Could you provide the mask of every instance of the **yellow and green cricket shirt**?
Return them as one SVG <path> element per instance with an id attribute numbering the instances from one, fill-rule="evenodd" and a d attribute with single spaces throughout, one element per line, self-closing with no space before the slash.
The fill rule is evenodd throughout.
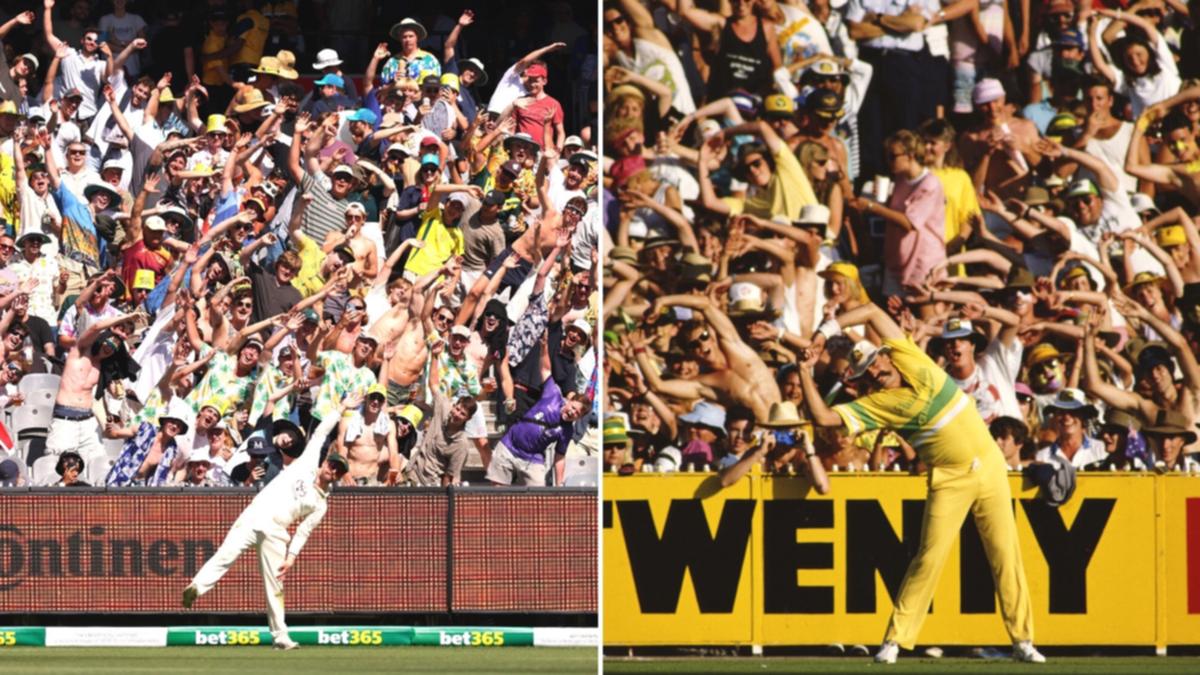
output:
<path id="1" fill-rule="evenodd" d="M 908 386 L 878 391 L 834 408 L 851 434 L 883 428 L 893 429 L 910 443 L 928 467 L 967 464 L 991 451 L 999 451 L 972 399 L 961 391 L 949 376 L 906 335 L 903 339 L 885 339 L 883 345 L 891 348 L 890 358 Z"/>

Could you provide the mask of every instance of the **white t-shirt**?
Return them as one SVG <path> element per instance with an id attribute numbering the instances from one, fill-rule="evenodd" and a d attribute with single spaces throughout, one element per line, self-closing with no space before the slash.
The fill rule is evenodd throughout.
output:
<path id="1" fill-rule="evenodd" d="M 1115 76 L 1115 92 L 1129 97 L 1134 118 L 1140 116 L 1143 110 L 1151 105 L 1162 101 L 1178 93 L 1182 83 L 1174 57 L 1165 39 L 1160 34 L 1155 47 L 1154 57 L 1160 69 L 1159 74 L 1152 76 L 1143 76 L 1130 81 L 1122 70 L 1114 66 L 1112 69 Z"/>
<path id="2" fill-rule="evenodd" d="M 784 65 L 818 54 L 833 54 L 829 38 L 822 23 L 804 8 L 779 3 L 778 8 L 783 12 L 784 22 L 777 29 L 781 50 L 782 61 Z"/>
<path id="3" fill-rule="evenodd" d="M 665 84 L 673 93 L 672 106 L 681 113 L 688 114 L 695 112 L 696 108 L 695 102 L 678 56 L 672 51 L 646 39 L 635 38 L 633 42 L 634 54 L 632 58 L 623 52 L 617 54 L 617 64 L 624 68 Z"/>
<path id="4" fill-rule="evenodd" d="M 1014 384 L 1019 374 L 1024 347 L 1020 340 L 1014 339 L 1011 344 L 1005 345 L 1001 339 L 994 339 L 987 347 L 982 354 L 978 356 L 973 374 L 963 379 L 952 378 L 962 391 L 971 396 L 975 401 L 980 414 L 988 424 L 999 416 L 1007 416 L 1021 419 L 1022 415 L 1016 398 Z"/>
<path id="5" fill-rule="evenodd" d="M 518 98 L 525 96 L 527 92 L 516 69 L 516 64 L 508 68 L 498 83 L 488 104 L 487 111 L 501 113 Z"/>
<path id="6" fill-rule="evenodd" d="M 1118 179 L 1122 190 L 1127 193 L 1137 192 L 1137 180 L 1124 171 L 1125 159 L 1134 128 L 1130 122 L 1121 122 L 1119 129 L 1112 137 L 1106 140 L 1101 140 L 1095 137 L 1090 138 L 1085 147 L 1086 152 L 1103 160 Z"/>
<path id="7" fill-rule="evenodd" d="M 102 32 L 106 32 L 117 41 L 124 44 L 130 44 L 146 28 L 147 24 L 140 15 L 128 13 L 120 17 L 113 14 L 109 14 L 102 17 L 99 23 L 99 28 Z M 134 78 L 141 72 L 140 65 L 139 52 L 135 49 L 125 61 L 125 68 Z M 118 55 L 114 52 L 114 58 Z"/>
<path id="8" fill-rule="evenodd" d="M 73 88 L 79 89 L 83 96 L 78 112 L 79 118 L 86 119 L 95 115 L 97 110 L 97 95 L 104 81 L 107 64 L 98 51 L 93 59 L 86 59 L 79 50 L 71 49 L 69 55 L 60 62 L 60 78 L 55 87 L 56 98 L 60 98 L 67 91 Z"/>

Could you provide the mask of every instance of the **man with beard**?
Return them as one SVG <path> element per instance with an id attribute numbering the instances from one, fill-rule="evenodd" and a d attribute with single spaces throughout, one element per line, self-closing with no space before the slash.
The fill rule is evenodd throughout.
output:
<path id="1" fill-rule="evenodd" d="M 73 341 L 68 351 L 60 385 L 56 396 L 53 417 L 46 443 L 46 452 L 55 455 L 71 450 L 88 457 L 105 452 L 100 440 L 100 427 L 92 411 L 94 396 L 98 384 L 104 385 L 102 371 L 108 359 L 119 356 L 124 350 L 122 338 L 110 330 L 135 318 L 135 314 L 118 314 L 93 323 L 82 330 L 77 341 Z"/>
<path id="2" fill-rule="evenodd" d="M 67 56 L 60 61 L 60 75 L 65 90 L 77 90 L 86 94 L 81 97 L 78 114 L 81 121 L 88 122 L 97 113 L 97 94 L 101 85 L 106 79 L 107 63 L 100 51 L 99 31 L 94 28 L 86 28 L 83 34 L 79 50 L 67 46 Z M 51 50 L 56 52 L 66 44 L 54 35 L 53 26 L 53 10 L 56 0 L 44 0 L 43 26 L 45 39 Z"/>
<path id="3" fill-rule="evenodd" d="M 658 394 L 686 400 L 704 398 L 726 406 L 741 405 L 753 411 L 757 421 L 764 422 L 768 420 L 770 405 L 781 400 L 779 388 L 769 369 L 756 351 L 743 340 L 731 318 L 712 303 L 710 297 L 699 295 L 671 295 L 657 298 L 644 315 L 649 320 L 656 319 L 665 308 L 683 307 L 703 316 L 704 321 L 691 328 L 685 336 L 684 345 L 699 359 L 703 373 L 693 380 L 678 379 L 664 380 L 648 359 L 645 344 L 635 343 L 635 355 L 649 386 Z"/>
<path id="4" fill-rule="evenodd" d="M 916 450 L 922 462 L 930 468 L 930 481 L 919 548 L 901 584 L 883 644 L 874 660 L 894 664 L 900 648 L 913 649 L 944 565 L 968 511 L 973 513 L 993 573 L 1006 628 L 1014 646 L 1013 659 L 1019 661 L 1044 663 L 1045 659 L 1032 645 L 1033 625 L 1032 608 L 1022 563 L 1004 457 L 970 400 L 884 311 L 870 302 L 824 322 L 813 337 L 812 347 L 802 357 L 801 369 L 808 371 L 814 365 L 828 339 L 842 331 L 841 327 L 869 323 L 884 343 L 865 364 L 864 379 L 874 391 L 849 403 L 828 407 L 808 374 L 802 378 L 804 398 L 817 427 L 842 428 L 853 434 L 883 428 L 897 429 Z"/>

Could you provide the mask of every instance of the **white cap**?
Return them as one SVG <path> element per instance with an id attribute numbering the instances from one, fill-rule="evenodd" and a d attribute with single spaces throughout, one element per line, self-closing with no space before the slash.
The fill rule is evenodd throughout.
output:
<path id="1" fill-rule="evenodd" d="M 146 230 L 159 232 L 166 231 L 165 221 L 159 215 L 153 215 L 143 219 L 142 227 Z"/>
<path id="2" fill-rule="evenodd" d="M 447 202 L 452 202 L 460 204 L 462 207 L 467 208 L 471 204 L 467 193 L 463 191 L 458 191 L 453 193 L 448 197 Z"/>
<path id="3" fill-rule="evenodd" d="M 1130 203 L 1134 211 L 1140 214 L 1147 211 L 1159 211 L 1152 198 L 1142 193 L 1136 193 L 1130 196 Z"/>
<path id="4" fill-rule="evenodd" d="M 563 147 L 574 146 L 583 147 L 584 143 L 580 137 L 576 135 L 571 135 L 564 140 Z"/>
<path id="5" fill-rule="evenodd" d="M 123 171 L 125 170 L 125 166 L 120 158 L 111 158 L 103 162 L 101 171 L 113 168 L 119 169 Z"/>
<path id="6" fill-rule="evenodd" d="M 827 225 L 830 217 L 830 211 L 827 206 L 820 204 L 812 204 L 803 207 L 796 222 L 802 224 L 823 225 Z"/>
<path id="7" fill-rule="evenodd" d="M 746 300 L 758 302 L 762 302 L 762 290 L 757 285 L 747 282 L 739 282 L 731 285 L 729 292 L 729 297 L 731 304 Z"/>

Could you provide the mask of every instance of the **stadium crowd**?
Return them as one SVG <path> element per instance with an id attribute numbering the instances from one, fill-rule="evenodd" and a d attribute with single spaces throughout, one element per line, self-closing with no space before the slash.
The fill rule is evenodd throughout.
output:
<path id="1" fill-rule="evenodd" d="M 887 421 L 849 402 L 873 392 L 885 398 L 897 369 L 868 317 L 885 311 L 977 406 L 1011 469 L 1050 464 L 1050 469 L 1200 471 L 1196 425 L 1200 418 L 1200 241 L 1195 220 L 1200 208 L 1200 38 L 1187 4 L 1171 0 L 942 0 L 606 0 L 602 19 L 605 92 L 604 189 L 605 466 L 614 472 L 715 469 L 727 485 L 761 462 L 767 471 L 808 474 L 820 488 L 828 471 L 922 471 L 916 437 L 929 420 Z M 827 425 L 811 425 L 815 401 Z M 844 423 L 828 427 L 830 407 Z"/>
<path id="2" fill-rule="evenodd" d="M 548 3 L 553 20 L 534 21 L 533 7 L 511 12 L 490 7 L 474 9 L 374 7 L 373 3 L 209 0 L 206 4 L 45 1 L 0 23 L 0 350 L 4 426 L 0 435 L 0 485 L 199 486 L 264 485 L 314 440 L 343 467 L 342 485 L 460 485 L 467 465 L 494 485 L 563 485 L 566 455 L 600 456 L 595 396 L 600 216 L 595 193 L 599 172 L 588 100 L 576 83 L 596 82 L 595 33 L 572 20 L 571 3 Z M 501 53 L 507 62 L 484 62 L 479 55 Z M 426 10 L 435 35 L 415 13 Z M 343 401 L 362 401 L 343 415 Z"/>

